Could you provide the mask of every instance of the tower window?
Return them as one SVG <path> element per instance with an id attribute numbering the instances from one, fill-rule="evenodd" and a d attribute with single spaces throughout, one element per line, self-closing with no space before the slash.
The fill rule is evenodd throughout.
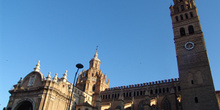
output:
<path id="1" fill-rule="evenodd" d="M 190 12 L 190 16 L 193 17 L 194 17 L 193 12 Z"/>
<path id="2" fill-rule="evenodd" d="M 92 87 L 93 92 L 95 92 L 95 85 L 93 85 L 93 89 Z"/>
<path id="3" fill-rule="evenodd" d="M 184 5 L 181 5 L 181 10 L 184 11 L 185 9 Z"/>
<path id="4" fill-rule="evenodd" d="M 153 94 L 153 90 L 152 91 L 151 89 L 150 94 Z"/>
<path id="5" fill-rule="evenodd" d="M 185 29 L 184 28 L 180 28 L 180 34 L 181 36 L 185 36 Z"/>
<path id="6" fill-rule="evenodd" d="M 179 21 L 178 16 L 175 17 L 176 21 Z"/>
<path id="7" fill-rule="evenodd" d="M 198 103 L 198 99 L 199 98 L 195 97 L 195 103 Z"/>
<path id="8" fill-rule="evenodd" d="M 177 7 L 176 9 L 176 13 L 178 13 L 179 12 L 179 8 Z"/>
<path id="9" fill-rule="evenodd" d="M 194 84 L 194 82 L 195 81 L 191 80 L 191 84 Z"/>
<path id="10" fill-rule="evenodd" d="M 183 15 L 180 15 L 180 19 L 183 20 Z"/>
<path id="11" fill-rule="evenodd" d="M 194 29 L 192 25 L 191 24 L 188 28 L 189 34 L 194 34 Z"/>
<path id="12" fill-rule="evenodd" d="M 83 87 L 83 91 L 85 91 L 86 84 L 84 84 Z"/>
<path id="13" fill-rule="evenodd" d="M 186 12 L 185 16 L 187 20 L 188 18 L 188 14 Z"/>

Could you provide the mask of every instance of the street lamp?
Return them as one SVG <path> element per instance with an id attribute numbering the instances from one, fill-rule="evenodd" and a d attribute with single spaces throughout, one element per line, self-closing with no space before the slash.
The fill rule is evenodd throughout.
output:
<path id="1" fill-rule="evenodd" d="M 79 64 L 76 65 L 77 69 L 77 71 L 76 71 L 73 83 L 73 86 L 70 99 L 69 104 L 68 110 L 70 110 L 71 100 L 72 102 L 72 97 L 74 89 L 74 87 L 76 76 L 79 70 L 79 69 L 83 68 L 83 65 L 79 63 Z"/>

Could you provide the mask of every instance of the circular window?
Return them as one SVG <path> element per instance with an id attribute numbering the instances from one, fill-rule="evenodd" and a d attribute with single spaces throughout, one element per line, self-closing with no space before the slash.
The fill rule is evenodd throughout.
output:
<path id="1" fill-rule="evenodd" d="M 194 43 L 192 42 L 187 42 L 185 45 L 185 49 L 190 50 L 194 48 Z"/>

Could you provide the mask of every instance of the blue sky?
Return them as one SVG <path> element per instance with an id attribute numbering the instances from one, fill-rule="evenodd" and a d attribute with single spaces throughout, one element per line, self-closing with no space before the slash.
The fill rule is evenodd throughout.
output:
<path id="1" fill-rule="evenodd" d="M 0 109 L 6 106 L 10 95 L 8 92 L 18 81 L 20 77 L 24 77 L 31 72 L 39 60 L 41 61 L 41 71 L 46 77 L 49 71 L 54 78 L 56 72 L 60 78 L 67 69 L 68 79 L 71 83 L 76 69 L 75 64 L 82 63 L 85 69 L 89 69 L 89 62 L 95 53 L 96 46 L 99 46 L 98 54 L 101 61 L 101 70 L 105 73 L 110 80 L 110 87 L 120 86 L 161 80 L 173 78 L 178 78 L 178 74 L 177 65 L 169 7 L 172 3 L 172 0 L 118 0 L 34 0 L 2 0 L 0 3 L 0 63 L 0 85 L 1 89 L 0 94 Z M 220 6 L 219 8 L 220 0 L 214 0 L 210 1 L 204 0 L 197 1 L 196 3 L 205 39 L 214 82 L 216 90 L 220 90 L 219 73 L 220 57 L 219 44 L 220 38 L 218 32 L 219 32 Z"/>

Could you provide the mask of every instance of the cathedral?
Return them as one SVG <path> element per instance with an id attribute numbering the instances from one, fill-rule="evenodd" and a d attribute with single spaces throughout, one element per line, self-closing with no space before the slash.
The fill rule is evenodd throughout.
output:
<path id="1" fill-rule="evenodd" d="M 215 91 L 205 43 L 196 6 L 194 0 L 173 0 L 174 4 L 169 7 L 172 21 L 174 36 L 174 40 L 176 52 L 178 67 L 179 78 L 164 80 L 124 86 L 108 88 L 110 81 L 107 77 L 100 69 L 101 60 L 98 57 L 98 53 L 97 49 L 94 57 L 89 61 L 90 66 L 89 69 L 81 71 L 77 78 L 75 86 L 71 83 L 67 81 L 67 71 L 62 75 L 64 76 L 58 79 L 57 74 L 51 78 L 50 71 L 46 77 L 40 72 L 40 60 L 34 69 L 34 70 L 19 80 L 17 84 L 15 84 L 13 89 L 9 91 L 11 95 L 7 106 L 5 110 L 219 110 L 219 105 L 220 91 Z"/>

